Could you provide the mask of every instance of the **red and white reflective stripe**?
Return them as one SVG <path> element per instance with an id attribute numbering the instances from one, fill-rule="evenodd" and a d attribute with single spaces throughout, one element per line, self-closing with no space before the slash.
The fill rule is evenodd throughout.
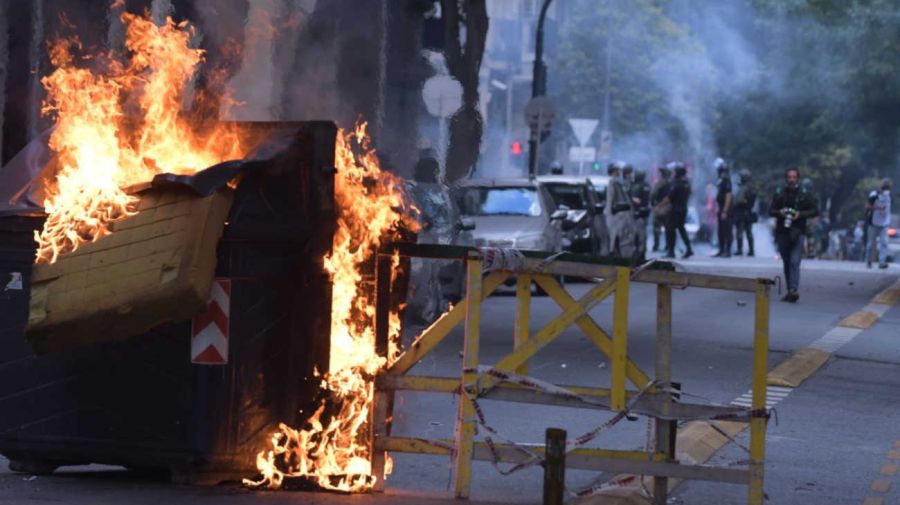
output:
<path id="1" fill-rule="evenodd" d="M 228 360 L 229 319 L 230 311 L 231 279 L 216 279 L 213 283 L 205 312 L 198 313 L 193 319 L 191 337 L 191 360 L 193 364 L 214 365 L 226 365 Z"/>

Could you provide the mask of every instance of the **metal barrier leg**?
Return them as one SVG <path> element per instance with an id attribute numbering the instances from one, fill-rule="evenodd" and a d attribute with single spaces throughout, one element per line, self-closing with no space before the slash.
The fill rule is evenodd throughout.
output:
<path id="1" fill-rule="evenodd" d="M 627 355 L 628 310 L 629 296 L 630 269 L 621 267 L 617 268 L 614 307 L 613 332 L 613 350 L 611 358 L 611 391 L 610 408 L 614 411 L 620 411 L 625 408 L 626 400 L 625 381 L 626 377 Z"/>
<path id="2" fill-rule="evenodd" d="M 462 389 L 476 388 L 477 372 L 473 371 L 468 372 L 464 370 L 477 368 L 479 361 L 479 347 L 482 288 L 482 266 L 480 257 L 467 259 L 467 308 L 465 324 Z M 455 497 L 460 498 L 468 498 L 470 494 L 471 480 L 471 468 L 473 453 L 473 442 L 475 430 L 475 414 L 474 407 L 465 394 L 461 394 L 456 425 L 456 439 L 455 446 L 456 452 Z"/>
<path id="3" fill-rule="evenodd" d="M 548 428 L 545 433 L 545 453 L 543 499 L 543 505 L 563 505 L 564 501 L 566 454 L 566 445 L 567 431 L 556 428 Z"/>
<path id="4" fill-rule="evenodd" d="M 386 456 L 384 451 L 375 450 L 376 439 L 388 436 L 388 419 L 391 414 L 394 391 L 380 391 L 376 389 L 374 393 L 373 406 L 369 420 L 372 474 L 376 479 L 374 487 L 376 491 L 384 491 L 384 475 Z M 389 347 L 389 323 L 391 303 L 391 282 L 392 260 L 389 256 L 379 255 L 376 261 L 376 290 L 375 345 L 377 354 L 383 357 L 387 356 Z"/>
<path id="5" fill-rule="evenodd" d="M 655 370 L 656 380 L 662 382 L 672 381 L 672 291 L 670 286 L 661 284 L 657 288 L 656 351 L 656 365 Z M 676 422 L 656 418 L 655 423 L 655 453 L 666 453 L 669 461 L 673 461 L 675 457 L 675 444 Z M 668 494 L 668 477 L 654 477 L 653 505 L 666 505 Z M 669 404 L 665 403 L 663 407 L 663 413 L 667 415 L 669 411 Z"/>
<path id="6" fill-rule="evenodd" d="M 532 280 L 530 274 L 519 274 L 517 280 L 515 321 L 514 348 L 517 349 L 529 339 L 530 323 L 531 288 Z M 516 373 L 522 375 L 527 375 L 529 369 L 527 361 L 525 363 L 516 368 Z"/>
<path id="7" fill-rule="evenodd" d="M 750 423 L 750 455 L 751 459 L 750 470 L 749 505 L 762 505 L 764 501 L 764 473 L 766 418 L 761 414 L 766 408 L 768 356 L 769 318 L 769 286 L 760 281 L 757 286 L 755 300 L 754 345 L 752 403 L 754 415 Z"/>

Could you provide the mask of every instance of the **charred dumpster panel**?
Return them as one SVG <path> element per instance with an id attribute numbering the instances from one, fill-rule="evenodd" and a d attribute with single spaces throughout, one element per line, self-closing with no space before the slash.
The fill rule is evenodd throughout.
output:
<path id="1" fill-rule="evenodd" d="M 270 140 L 235 168 L 239 174 L 221 236 L 215 247 L 215 278 L 230 280 L 227 363 L 219 366 L 191 364 L 191 320 L 162 324 L 128 338 L 82 346 L 63 352 L 35 356 L 24 335 L 31 284 L 29 264 L 34 261 L 33 231 L 40 227 L 40 219 L 17 216 L 0 218 L 0 233 L 18 246 L 0 248 L 0 269 L 23 271 L 22 293 L 0 297 L 4 316 L 0 336 L 0 451 L 19 470 L 43 473 L 61 465 L 99 463 L 170 470 L 176 481 L 198 483 L 236 479 L 254 472 L 256 454 L 280 422 L 303 425 L 302 412 L 312 412 L 318 403 L 319 380 L 313 370 L 328 371 L 331 283 L 322 260 L 331 251 L 335 222 L 333 170 L 336 129 L 332 123 L 311 122 L 291 124 L 253 124 L 252 129 Z M 193 181 L 195 191 L 203 190 L 204 181 Z M 115 230 L 97 244 L 117 235 Z M 161 185 L 159 191 L 174 191 Z"/>

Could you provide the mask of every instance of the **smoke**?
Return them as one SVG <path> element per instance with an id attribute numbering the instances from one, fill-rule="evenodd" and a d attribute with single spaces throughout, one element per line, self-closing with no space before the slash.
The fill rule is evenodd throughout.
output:
<path id="1" fill-rule="evenodd" d="M 7 17 L 7 13 L 8 5 L 6 0 L 0 0 L 0 164 L 2 164 L 3 156 L 3 142 L 4 122 L 6 99 L 6 90 L 7 70 L 9 62 L 8 44 L 9 40 Z"/>
<path id="2" fill-rule="evenodd" d="M 41 60 L 44 38 L 44 9 L 42 0 L 35 0 L 33 3 L 31 20 L 32 30 L 32 37 L 30 41 L 30 70 L 31 76 L 29 82 L 28 114 L 25 127 L 28 134 L 28 140 L 38 136 L 40 127 L 40 114 L 43 91 L 40 81 L 41 77 Z"/>

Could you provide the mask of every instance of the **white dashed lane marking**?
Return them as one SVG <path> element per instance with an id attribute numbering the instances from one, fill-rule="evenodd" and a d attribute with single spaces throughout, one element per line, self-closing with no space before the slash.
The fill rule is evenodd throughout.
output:
<path id="1" fill-rule="evenodd" d="M 767 389 L 766 408 L 771 408 L 784 399 L 793 391 L 793 388 L 770 386 Z M 731 402 L 731 405 L 750 408 L 752 405 L 752 389 Z"/>

